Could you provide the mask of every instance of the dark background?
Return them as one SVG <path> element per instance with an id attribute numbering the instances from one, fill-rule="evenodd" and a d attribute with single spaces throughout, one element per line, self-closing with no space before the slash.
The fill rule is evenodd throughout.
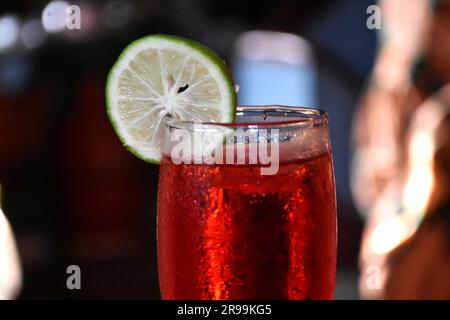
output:
<path id="1" fill-rule="evenodd" d="M 320 1 L 268 0 L 252 1 L 162 0 L 116 1 L 68 1 L 81 7 L 82 29 L 45 35 L 40 44 L 29 47 L 20 36 L 15 43 L 0 51 L 0 180 L 2 187 L 2 206 L 14 229 L 23 269 L 23 285 L 19 298 L 27 299 L 42 298 L 73 299 L 82 298 L 159 298 L 156 259 L 155 221 L 158 167 L 138 160 L 122 147 L 106 117 L 104 95 L 105 79 L 110 68 L 126 45 L 135 39 L 151 33 L 168 33 L 192 38 L 214 49 L 227 61 L 232 61 L 234 40 L 242 32 L 255 29 L 284 31 L 300 35 L 312 45 L 317 69 L 316 94 L 319 107 L 330 113 L 338 198 L 339 246 L 337 298 L 357 298 L 357 260 L 362 222 L 355 209 L 349 192 L 350 134 L 351 120 L 361 91 L 372 66 L 376 48 L 376 31 L 366 29 L 367 7 L 376 2 L 367 0 L 340 0 Z M 20 27 L 34 19 L 40 19 L 48 1 L 1 1 L 0 17 L 16 17 Z M 67 290 L 66 285 L 66 267 L 72 264 L 79 265 L 82 271 L 82 290 Z"/>

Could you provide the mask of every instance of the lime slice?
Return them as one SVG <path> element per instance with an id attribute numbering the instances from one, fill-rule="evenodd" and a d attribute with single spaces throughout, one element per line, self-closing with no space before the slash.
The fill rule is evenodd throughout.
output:
<path id="1" fill-rule="evenodd" d="M 229 72 L 222 59 L 210 49 L 196 42 L 175 36 L 163 35 L 150 35 L 133 42 L 125 49 L 109 73 L 106 89 L 107 112 L 115 130 L 122 142 L 134 155 L 148 162 L 159 163 L 161 155 L 161 136 L 164 116 L 170 115 L 177 120 L 186 121 L 213 122 L 231 122 L 235 119 L 236 107 L 236 98 L 233 81 Z"/>

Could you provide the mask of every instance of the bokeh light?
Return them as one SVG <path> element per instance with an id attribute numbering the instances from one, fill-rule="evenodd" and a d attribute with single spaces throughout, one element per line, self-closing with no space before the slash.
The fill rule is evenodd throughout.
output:
<path id="1" fill-rule="evenodd" d="M 6 15 L 0 18 L 0 52 L 8 49 L 14 45 L 17 41 L 19 36 L 19 23 L 18 18 L 12 15 Z"/>
<path id="2" fill-rule="evenodd" d="M 34 49 L 38 47 L 44 43 L 47 38 L 47 35 L 41 23 L 38 19 L 33 19 L 26 22 L 23 26 L 20 33 L 20 37 L 23 44 L 25 48 L 30 49 Z"/>
<path id="3" fill-rule="evenodd" d="M 51 1 L 45 8 L 42 13 L 42 24 L 45 30 L 50 33 L 56 33 L 61 31 L 65 28 L 67 20 L 67 13 L 66 11 L 69 5 L 66 1 Z"/>

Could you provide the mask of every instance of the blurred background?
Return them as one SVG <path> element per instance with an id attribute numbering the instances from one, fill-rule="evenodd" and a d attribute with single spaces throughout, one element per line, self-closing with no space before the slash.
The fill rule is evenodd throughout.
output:
<path id="1" fill-rule="evenodd" d="M 138 160 L 122 147 L 106 117 L 104 91 L 107 73 L 123 49 L 134 39 L 153 33 L 169 33 L 194 39 L 214 49 L 229 65 L 240 88 L 239 104 L 273 103 L 319 107 L 330 113 L 338 201 L 339 243 L 336 299 L 407 298 L 400 289 L 405 282 L 431 283 L 423 274 L 434 273 L 444 285 L 433 297 L 450 297 L 449 228 L 449 108 L 450 54 L 450 1 L 358 0 L 298 1 L 294 0 L 224 1 L 190 0 L 116 0 L 94 1 L 2 0 L 0 7 L 0 166 L 1 206 L 15 236 L 15 245 L 7 221 L 0 219 L 0 238 L 6 249 L 0 254 L 0 298 L 43 299 L 139 298 L 158 299 L 155 226 L 158 167 Z M 442 231 L 442 237 L 421 245 L 401 249 L 403 254 L 391 261 L 406 261 L 405 281 L 391 282 L 387 270 L 395 270 L 389 257 L 392 252 L 418 235 L 428 216 Z M 66 268 L 74 263 L 82 269 L 82 290 L 68 290 Z M 368 29 L 369 5 L 381 6 L 381 30 Z M 80 6 L 80 28 L 68 29 L 66 8 L 70 5 Z M 407 275 L 417 261 L 431 261 L 419 252 L 433 252 L 442 259 L 431 262 L 413 275 Z M 381 280 L 370 285 L 374 273 L 380 272 Z M 429 291 L 418 285 L 417 294 Z M 436 39 L 435 43 L 426 43 L 426 39 Z M 410 252 L 415 258 L 407 262 Z"/>

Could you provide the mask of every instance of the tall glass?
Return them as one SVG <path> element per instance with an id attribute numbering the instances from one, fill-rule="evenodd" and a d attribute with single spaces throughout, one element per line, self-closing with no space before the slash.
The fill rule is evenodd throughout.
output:
<path id="1" fill-rule="evenodd" d="M 336 202 L 331 150 L 328 131 L 328 115 L 322 111 L 298 107 L 272 106 L 239 107 L 236 122 L 232 124 L 178 122 L 169 118 L 165 122 L 159 180 L 157 230 L 159 279 L 162 299 L 332 299 L 334 290 L 336 262 Z M 193 152 L 180 151 L 180 137 L 189 140 L 183 146 L 192 147 Z M 202 152 L 198 153 L 198 141 L 204 136 Z"/>

